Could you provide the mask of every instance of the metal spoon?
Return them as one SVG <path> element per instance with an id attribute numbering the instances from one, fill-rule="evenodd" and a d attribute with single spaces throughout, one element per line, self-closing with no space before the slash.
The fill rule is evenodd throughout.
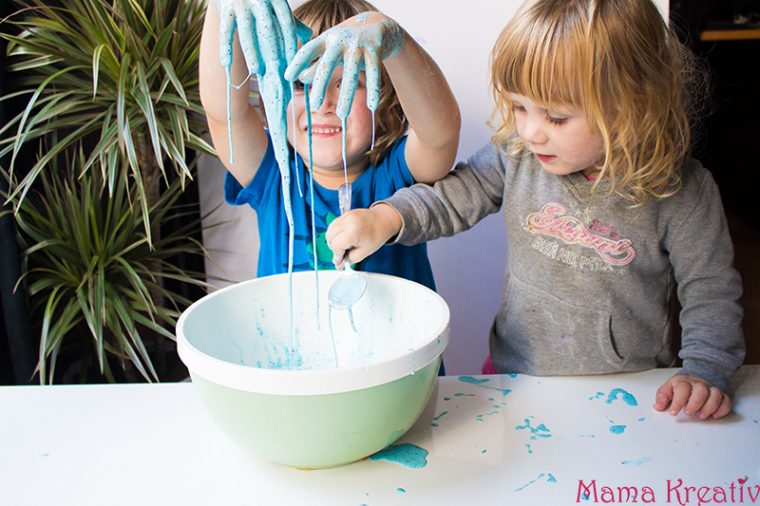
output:
<path id="1" fill-rule="evenodd" d="M 328 302 L 331 307 L 337 309 L 347 309 L 354 305 L 361 297 L 364 293 L 367 287 L 367 278 L 365 274 L 352 269 L 349 262 L 345 260 L 342 274 L 337 278 L 331 286 L 328 292 Z M 340 212 L 342 216 L 351 209 L 352 187 L 350 182 L 340 186 L 338 190 Z"/>

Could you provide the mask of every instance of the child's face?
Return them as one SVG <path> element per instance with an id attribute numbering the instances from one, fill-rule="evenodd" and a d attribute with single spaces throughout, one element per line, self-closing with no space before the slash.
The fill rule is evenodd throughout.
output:
<path id="1" fill-rule="evenodd" d="M 603 145 L 601 136 L 598 132 L 590 130 L 583 111 L 579 109 L 565 106 L 553 106 L 549 109 L 532 101 L 526 96 L 511 93 L 506 96 L 513 104 L 513 110 L 517 132 L 527 148 L 532 151 L 545 171 L 558 175 L 565 175 L 581 171 L 587 174 L 593 172 L 593 165 L 603 156 Z"/>
<path id="2" fill-rule="evenodd" d="M 327 180 L 340 176 L 339 184 L 343 175 L 342 136 L 341 122 L 335 111 L 340 91 L 342 68 L 338 67 L 334 71 L 329 85 L 326 90 L 324 102 L 319 110 L 312 110 L 312 140 L 313 170 L 317 181 L 329 187 L 334 186 Z M 366 154 L 371 144 L 372 126 L 372 113 L 366 106 L 365 72 L 361 72 L 350 112 L 346 122 L 346 162 L 350 181 L 356 178 L 368 166 L 369 158 Z M 291 104 L 288 108 L 288 136 L 291 144 L 295 143 L 297 150 L 303 159 L 308 165 L 309 147 L 305 101 L 303 88 L 297 87 Z M 295 108 L 295 127 L 293 123 L 293 108 Z"/>

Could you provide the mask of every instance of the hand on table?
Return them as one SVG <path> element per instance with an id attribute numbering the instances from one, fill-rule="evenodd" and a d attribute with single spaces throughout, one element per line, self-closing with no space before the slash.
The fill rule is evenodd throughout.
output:
<path id="1" fill-rule="evenodd" d="M 397 53 L 403 45 L 405 32 L 396 22 L 378 12 L 366 12 L 357 15 L 323 32 L 320 36 L 301 47 L 286 69 L 285 78 L 292 81 L 298 78 L 303 82 L 312 84 L 312 109 L 319 109 L 324 99 L 325 93 L 335 66 L 343 65 L 343 72 L 336 114 L 341 120 L 345 119 L 350 111 L 360 71 L 366 71 L 367 105 L 372 112 L 376 110 L 379 102 L 380 78 L 380 66 L 383 60 Z"/>
<path id="2" fill-rule="evenodd" d="M 732 405 L 731 398 L 716 386 L 696 376 L 676 374 L 657 389 L 654 409 L 658 411 L 668 410 L 671 415 L 675 416 L 683 409 L 686 416 L 696 416 L 703 420 L 711 417 L 717 419 L 725 416 L 731 412 Z"/>

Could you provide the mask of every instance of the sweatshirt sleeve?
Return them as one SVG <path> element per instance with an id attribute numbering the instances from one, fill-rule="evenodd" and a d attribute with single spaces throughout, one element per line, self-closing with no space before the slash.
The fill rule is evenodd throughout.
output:
<path id="1" fill-rule="evenodd" d="M 710 173 L 692 160 L 691 174 L 684 175 L 684 197 L 676 207 L 671 230 L 666 234 L 664 247 L 668 250 L 678 288 L 678 295 L 682 308 L 680 319 L 682 330 L 680 357 L 683 361 L 682 373 L 702 377 L 730 395 L 730 379 L 745 358 L 745 343 L 741 325 L 743 312 L 738 300 L 742 292 L 740 274 L 733 268 L 733 246 L 718 188 Z"/>
<path id="2" fill-rule="evenodd" d="M 411 245 L 429 241 L 442 236 L 450 236 L 468 229 L 490 214 L 497 212 L 502 206 L 505 172 L 509 163 L 493 144 L 489 143 L 465 163 L 460 163 L 444 178 L 433 185 L 419 184 L 400 190 L 384 202 L 391 205 L 399 211 L 403 220 L 402 228 L 395 242 L 405 245 Z"/>

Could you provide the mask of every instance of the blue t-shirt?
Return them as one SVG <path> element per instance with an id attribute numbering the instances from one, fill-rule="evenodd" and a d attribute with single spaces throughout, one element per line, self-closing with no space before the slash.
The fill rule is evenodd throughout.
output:
<path id="1" fill-rule="evenodd" d="M 289 228 L 283 202 L 281 177 L 270 139 L 266 154 L 253 180 L 244 188 L 228 172 L 225 181 L 225 200 L 232 205 L 249 204 L 256 210 L 259 224 L 260 248 L 257 273 L 259 277 L 288 272 Z M 352 208 L 367 208 L 374 202 L 390 197 L 398 189 L 412 185 L 414 181 L 405 160 L 406 135 L 393 144 L 386 155 L 377 166 L 369 166 L 352 184 Z M 386 245 L 353 267 L 358 270 L 389 274 L 412 280 L 431 288 L 436 289 L 425 243 L 413 246 Z M 293 271 L 314 270 L 314 262 L 311 219 L 311 198 L 306 168 L 299 155 L 298 160 L 298 179 L 292 171 L 290 192 L 294 221 Z M 328 226 L 339 214 L 338 191 L 325 188 L 315 182 L 314 189 L 317 260 L 319 269 L 334 269 L 333 255 L 326 242 L 325 235 Z M 300 181 L 301 193 L 296 185 Z"/>

